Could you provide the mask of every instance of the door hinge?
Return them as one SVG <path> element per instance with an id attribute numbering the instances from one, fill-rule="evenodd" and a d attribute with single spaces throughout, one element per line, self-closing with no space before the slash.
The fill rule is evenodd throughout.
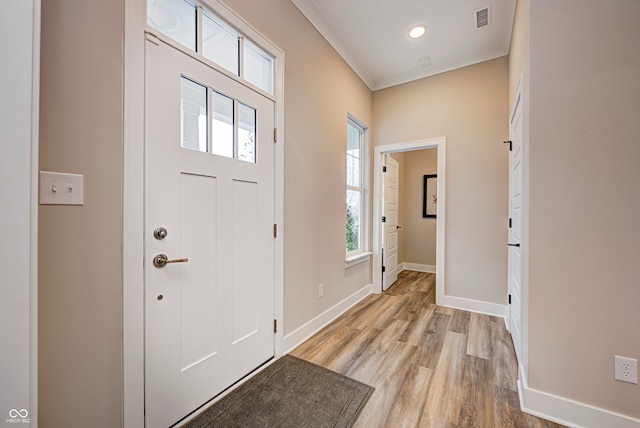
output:
<path id="1" fill-rule="evenodd" d="M 385 273 L 386 271 L 386 267 L 384 266 L 382 266 L 382 273 Z"/>
<path id="2" fill-rule="evenodd" d="M 273 232 L 274 238 L 277 238 L 277 224 L 274 224 L 273 227 Z"/>
<path id="3" fill-rule="evenodd" d="M 512 141 L 510 140 L 506 141 L 503 141 L 504 144 L 509 144 L 509 151 L 512 151 Z"/>
<path id="4" fill-rule="evenodd" d="M 274 319 L 273 322 L 274 333 L 277 333 L 277 319 Z"/>
<path id="5" fill-rule="evenodd" d="M 382 171 L 384 174 L 387 170 L 387 167 L 385 166 L 382 167 Z"/>
<path id="6" fill-rule="evenodd" d="M 511 294 L 509 294 L 508 297 L 508 303 L 511 304 Z"/>
<path id="7" fill-rule="evenodd" d="M 509 218 L 509 226 L 507 227 L 512 228 L 512 218 Z"/>
<path id="8" fill-rule="evenodd" d="M 386 221 L 386 217 L 384 216 L 382 216 L 382 222 L 385 223 Z"/>
<path id="9" fill-rule="evenodd" d="M 277 128 L 274 128 L 274 143 L 277 143 Z"/>

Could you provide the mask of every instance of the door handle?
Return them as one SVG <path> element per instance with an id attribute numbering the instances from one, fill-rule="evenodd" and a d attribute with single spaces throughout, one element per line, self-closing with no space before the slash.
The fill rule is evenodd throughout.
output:
<path id="1" fill-rule="evenodd" d="M 509 243 L 507 245 L 509 246 L 520 247 L 520 243 L 513 244 Z"/>
<path id="2" fill-rule="evenodd" d="M 157 268 L 161 268 L 165 266 L 170 263 L 184 263 L 188 262 L 188 258 L 185 258 L 169 260 L 167 256 L 164 254 L 159 254 L 154 257 L 153 261 L 153 265 Z"/>
<path id="3" fill-rule="evenodd" d="M 403 227 L 398 225 L 397 224 L 396 229 L 400 229 Z"/>

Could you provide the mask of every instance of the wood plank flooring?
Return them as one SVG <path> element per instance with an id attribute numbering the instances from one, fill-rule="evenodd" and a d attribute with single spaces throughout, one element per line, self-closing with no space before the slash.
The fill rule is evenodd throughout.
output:
<path id="1" fill-rule="evenodd" d="M 435 428 L 474 427 L 483 428 L 516 427 L 556 428 L 560 425 L 520 412 L 516 383 L 517 377 L 517 365 L 510 334 L 505 330 L 504 319 L 435 306 L 435 278 L 433 274 L 402 271 L 397 282 L 384 293 L 369 296 L 297 348 L 291 354 L 371 385 L 377 388 L 354 426 L 360 428 L 431 427 Z"/>

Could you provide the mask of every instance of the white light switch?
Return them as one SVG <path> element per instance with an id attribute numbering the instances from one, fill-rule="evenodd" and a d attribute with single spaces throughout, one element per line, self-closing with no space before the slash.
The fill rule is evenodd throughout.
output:
<path id="1" fill-rule="evenodd" d="M 58 173 L 54 172 L 40 171 L 40 180 L 39 184 L 40 204 L 45 205 L 83 205 L 83 175 Z"/>

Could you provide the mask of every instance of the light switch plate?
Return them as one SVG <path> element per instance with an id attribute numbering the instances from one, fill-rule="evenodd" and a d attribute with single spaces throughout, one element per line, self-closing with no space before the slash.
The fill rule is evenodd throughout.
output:
<path id="1" fill-rule="evenodd" d="M 83 205 L 84 200 L 83 195 L 84 191 L 83 187 L 83 175 L 59 173 L 55 172 L 40 171 L 39 192 L 40 197 L 39 201 L 41 205 Z"/>

